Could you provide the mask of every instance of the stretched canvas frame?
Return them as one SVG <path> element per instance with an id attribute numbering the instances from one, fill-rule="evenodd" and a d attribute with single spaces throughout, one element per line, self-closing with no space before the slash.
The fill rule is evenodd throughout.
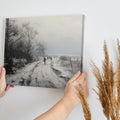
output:
<path id="1" fill-rule="evenodd" d="M 7 83 L 10 84 L 14 85 L 42 87 L 57 88 L 64 88 L 67 82 L 78 70 L 82 71 L 83 67 L 83 45 L 84 23 L 84 15 L 66 15 L 62 16 L 45 16 L 37 17 L 15 18 L 6 18 L 5 39 L 5 50 L 4 55 L 5 61 L 4 61 L 7 72 L 6 79 L 7 77 Z"/>

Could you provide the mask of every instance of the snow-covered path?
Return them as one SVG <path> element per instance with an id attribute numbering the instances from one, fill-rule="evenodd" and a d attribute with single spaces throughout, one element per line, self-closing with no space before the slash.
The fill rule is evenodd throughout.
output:
<path id="1" fill-rule="evenodd" d="M 20 85 L 33 86 L 47 87 L 60 88 L 64 88 L 66 84 L 66 80 L 65 79 L 58 76 L 53 69 L 51 65 L 47 64 L 42 63 L 44 62 L 38 61 L 27 65 L 23 68 L 18 70 L 16 74 L 14 75 L 7 75 L 7 82 L 10 84 Z M 59 74 L 60 72 L 62 76 L 62 73 L 65 73 L 64 69 L 59 69 Z"/>

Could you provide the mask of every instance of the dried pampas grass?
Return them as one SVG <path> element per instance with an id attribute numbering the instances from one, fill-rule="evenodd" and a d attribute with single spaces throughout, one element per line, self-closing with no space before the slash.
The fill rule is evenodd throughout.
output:
<path id="1" fill-rule="evenodd" d="M 80 87 L 75 89 L 77 89 L 79 94 L 78 95 L 78 96 L 80 99 L 82 106 L 84 114 L 85 120 L 91 120 L 91 113 L 87 102 L 86 97 L 84 93 L 83 89 L 81 85 L 78 86 Z"/>
<path id="2" fill-rule="evenodd" d="M 96 92 L 98 96 L 103 109 L 103 111 L 105 115 L 108 120 L 120 120 L 120 112 L 119 114 L 120 108 L 120 47 L 119 40 L 117 41 L 118 51 L 118 63 L 117 70 L 114 74 L 113 69 L 113 65 L 112 61 L 109 60 L 109 56 L 106 42 L 104 42 L 104 51 L 105 57 L 103 62 L 102 71 L 102 73 L 100 70 L 95 64 L 94 62 L 91 63 L 92 69 L 94 75 L 97 79 L 97 85 L 98 91 L 95 90 L 95 92 Z"/>

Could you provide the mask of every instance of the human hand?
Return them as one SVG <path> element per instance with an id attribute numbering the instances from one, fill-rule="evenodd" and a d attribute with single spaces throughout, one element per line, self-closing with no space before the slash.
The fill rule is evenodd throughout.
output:
<path id="1" fill-rule="evenodd" d="M 64 93 L 64 97 L 66 98 L 74 104 L 74 106 L 76 106 L 80 103 L 80 99 L 78 95 L 79 93 L 78 88 L 80 91 L 81 88 L 82 86 L 85 96 L 88 97 L 89 93 L 87 85 L 87 79 L 86 81 L 87 75 L 87 73 L 83 73 L 81 74 L 79 70 L 68 82 L 65 89 Z M 80 86 L 81 84 L 81 87 Z"/>
<path id="2" fill-rule="evenodd" d="M 64 97 L 58 102 L 49 110 L 41 115 L 34 120 L 65 120 L 75 107 L 80 103 L 79 92 L 81 90 L 85 93 L 86 97 L 89 95 L 88 90 L 87 83 L 86 79 L 87 75 L 88 74 L 84 73 L 81 74 L 79 70 L 68 82 L 65 89 L 64 93 Z"/>
<path id="3" fill-rule="evenodd" d="M 12 85 L 7 85 L 6 82 L 5 74 L 6 76 L 6 71 L 4 67 L 1 67 L 0 70 L 0 97 L 3 97 L 8 89 L 11 87 L 15 87 Z"/>

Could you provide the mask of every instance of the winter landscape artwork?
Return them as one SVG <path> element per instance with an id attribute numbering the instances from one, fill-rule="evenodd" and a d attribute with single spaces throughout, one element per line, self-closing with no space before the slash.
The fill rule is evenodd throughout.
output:
<path id="1" fill-rule="evenodd" d="M 4 59 L 5 57 L 4 63 L 6 70 L 7 76 L 6 74 L 7 83 L 10 84 L 14 85 L 42 87 L 55 88 L 64 88 L 67 82 L 78 70 L 82 71 L 83 45 L 83 32 L 84 16 L 82 15 L 66 15 L 62 16 L 45 16 L 37 17 L 15 18 L 6 18 L 5 39 L 5 46 Z"/>

